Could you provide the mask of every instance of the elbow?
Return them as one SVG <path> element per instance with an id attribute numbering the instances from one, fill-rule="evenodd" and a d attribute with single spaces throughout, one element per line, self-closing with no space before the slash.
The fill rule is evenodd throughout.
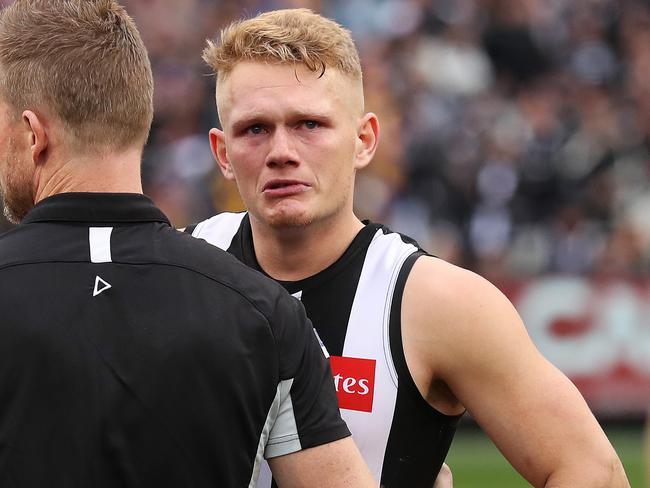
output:
<path id="1" fill-rule="evenodd" d="M 549 477 L 544 485 L 544 488 L 631 488 L 621 461 L 614 452 L 608 457 L 590 462 L 583 462 L 578 465 L 574 465 L 573 469 L 568 467 L 555 473 Z"/>
<path id="2" fill-rule="evenodd" d="M 629 482 L 626 475 L 624 468 L 619 458 L 614 451 L 610 456 L 599 463 L 592 467 L 594 475 L 593 484 L 589 486 L 607 488 L 630 488 Z"/>
<path id="3" fill-rule="evenodd" d="M 623 466 L 620 460 L 615 453 L 607 464 L 604 467 L 604 473 L 607 479 L 605 483 L 601 484 L 603 488 L 607 487 L 618 488 L 631 488 Z"/>

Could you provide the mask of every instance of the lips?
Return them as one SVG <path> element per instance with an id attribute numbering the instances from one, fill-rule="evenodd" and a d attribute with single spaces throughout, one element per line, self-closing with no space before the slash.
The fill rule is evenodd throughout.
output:
<path id="1" fill-rule="evenodd" d="M 307 191 L 311 186 L 307 183 L 299 180 L 287 179 L 275 179 L 269 181 L 263 186 L 262 193 L 268 196 L 273 196 L 277 197 L 284 196 L 289 196 Z"/>

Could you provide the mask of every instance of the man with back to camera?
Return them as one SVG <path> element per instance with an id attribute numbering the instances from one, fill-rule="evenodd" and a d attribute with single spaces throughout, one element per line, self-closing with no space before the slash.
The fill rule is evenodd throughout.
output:
<path id="1" fill-rule="evenodd" d="M 219 43 L 209 42 L 203 57 L 217 74 L 216 101 L 222 128 L 210 130 L 210 145 L 224 177 L 235 180 L 248 212 L 239 214 L 223 213 L 185 230 L 230 252 L 248 265 L 271 276 L 302 302 L 330 354 L 342 412 L 372 473 L 385 488 L 431 487 L 448 450 L 460 416 L 466 407 L 515 468 L 535 487 L 629 487 L 618 457 L 575 386 L 536 351 L 511 303 L 491 284 L 475 274 L 425 254 L 414 241 L 375 223 L 362 223 L 353 213 L 354 173 L 370 163 L 378 143 L 379 125 L 376 115 L 364 112 L 361 66 L 351 35 L 337 24 L 305 9 L 272 11 L 224 28 Z M 260 486 L 269 487 L 269 479 L 260 476 Z"/>
<path id="2" fill-rule="evenodd" d="M 18 0 L 0 13 L 0 181 L 6 215 L 19 226 L 0 237 L 0 487 L 106 488 L 111 487 L 253 487 L 262 455 L 266 456 L 283 487 L 376 487 L 340 416 L 329 365 L 301 306 L 280 287 L 223 252 L 172 229 L 165 216 L 141 192 L 140 157 L 151 124 L 153 84 L 148 57 L 134 22 L 114 0 Z"/>

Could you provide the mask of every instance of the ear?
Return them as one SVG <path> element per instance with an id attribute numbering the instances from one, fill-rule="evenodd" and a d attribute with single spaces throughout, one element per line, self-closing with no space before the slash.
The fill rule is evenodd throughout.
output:
<path id="1" fill-rule="evenodd" d="M 209 138 L 211 150 L 219 168 L 226 179 L 230 180 L 234 180 L 235 176 L 227 154 L 224 131 L 214 128 L 209 131 Z"/>
<path id="2" fill-rule="evenodd" d="M 48 133 L 45 122 L 41 115 L 37 115 L 34 111 L 26 110 L 22 114 L 22 119 L 25 137 L 27 138 L 32 160 L 36 167 L 41 166 L 45 163 L 48 152 L 49 140 Z"/>
<path id="3" fill-rule="evenodd" d="M 367 166 L 372 159 L 376 151 L 379 138 L 379 134 L 380 130 L 377 116 L 373 113 L 369 112 L 364 115 L 359 121 L 357 132 L 355 165 L 355 169 L 361 169 Z"/>

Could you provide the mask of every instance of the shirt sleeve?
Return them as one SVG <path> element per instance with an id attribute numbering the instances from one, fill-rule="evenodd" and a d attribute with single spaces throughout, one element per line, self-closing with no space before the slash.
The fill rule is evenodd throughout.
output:
<path id="1" fill-rule="evenodd" d="M 300 302 L 287 294 L 279 299 L 274 316 L 273 327 L 279 357 L 280 373 L 280 383 L 277 390 L 275 406 L 277 414 L 269 432 L 264 454 L 267 459 L 335 441 L 351 435 L 340 415 L 334 384 L 326 351 L 320 342 Z"/>

